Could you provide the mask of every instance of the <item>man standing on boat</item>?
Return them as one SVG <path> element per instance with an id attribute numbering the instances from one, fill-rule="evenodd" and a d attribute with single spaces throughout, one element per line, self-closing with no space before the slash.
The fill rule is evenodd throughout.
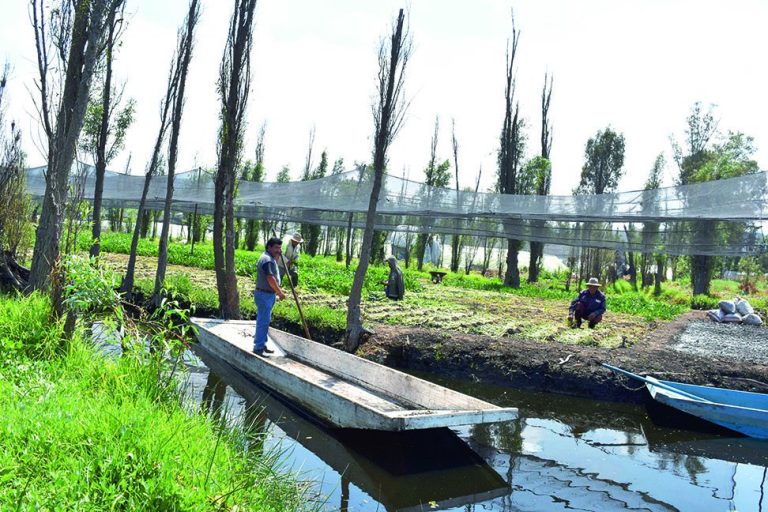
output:
<path id="1" fill-rule="evenodd" d="M 606 300 L 605 295 L 598 289 L 601 285 L 596 277 L 591 277 L 588 282 L 586 290 L 581 291 L 577 298 L 571 304 L 569 310 L 568 322 L 572 328 L 580 328 L 583 320 L 587 319 L 589 328 L 593 328 L 602 320 L 602 316 L 606 310 Z"/>
<path id="2" fill-rule="evenodd" d="M 291 238 L 285 251 L 282 258 L 278 258 L 278 264 L 281 280 L 288 272 L 290 279 L 289 284 L 295 287 L 298 283 L 298 274 L 297 265 L 300 253 L 299 252 L 299 247 L 303 242 L 303 236 L 299 233 L 295 233 Z"/>
<path id="3" fill-rule="evenodd" d="M 260 356 L 265 356 L 275 351 L 266 347 L 267 337 L 273 307 L 277 298 L 283 300 L 286 296 L 280 286 L 281 280 L 276 259 L 280 258 L 282 242 L 279 238 L 274 237 L 267 240 L 266 250 L 257 263 L 256 287 L 254 298 L 257 309 L 256 326 L 254 345 L 254 353 Z"/>

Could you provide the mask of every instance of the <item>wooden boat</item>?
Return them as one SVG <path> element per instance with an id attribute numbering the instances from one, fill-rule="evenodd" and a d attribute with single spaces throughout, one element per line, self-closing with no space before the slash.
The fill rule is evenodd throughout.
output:
<path id="1" fill-rule="evenodd" d="M 254 321 L 226 321 L 211 319 L 194 318 L 190 321 L 198 330 L 197 339 L 206 350 L 280 394 L 295 402 L 322 420 L 336 427 L 390 431 L 410 430 L 507 421 L 517 417 L 517 408 L 502 408 L 342 351 L 270 327 L 267 347 L 276 352 L 268 357 L 259 357 L 252 353 L 255 325 Z"/>
<path id="2" fill-rule="evenodd" d="M 193 349 L 215 376 L 206 385 L 230 387 L 244 399 L 248 429 L 257 438 L 274 424 L 297 443 L 313 453 L 338 474 L 342 502 L 337 510 L 344 510 L 344 495 L 349 496 L 349 486 L 353 485 L 382 505 L 382 510 L 402 512 L 419 512 L 429 510 L 462 508 L 510 494 L 511 486 L 450 428 L 415 430 L 396 432 L 328 428 L 292 404 L 280 399 L 242 373 L 198 345 Z M 208 394 L 224 401 L 225 391 L 211 389 Z M 215 403 L 215 399 L 208 406 L 224 410 L 223 402 Z M 323 479 L 334 479 L 333 472 L 326 472 Z"/>
<path id="3" fill-rule="evenodd" d="M 714 387 L 694 385 L 662 380 L 651 377 L 644 377 L 622 369 L 603 363 L 603 366 L 613 371 L 645 383 L 652 398 L 658 402 L 688 414 L 753 438 L 768 439 L 768 394 L 748 392 Z"/>

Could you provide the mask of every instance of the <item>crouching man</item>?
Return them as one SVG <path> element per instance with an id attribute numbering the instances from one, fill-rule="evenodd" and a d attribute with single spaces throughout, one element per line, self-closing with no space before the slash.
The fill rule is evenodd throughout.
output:
<path id="1" fill-rule="evenodd" d="M 572 328 L 580 328 L 583 320 L 587 320 L 589 328 L 593 328 L 602 320 L 602 316 L 606 310 L 606 300 L 605 295 L 598 289 L 601 285 L 596 278 L 592 277 L 587 284 L 587 289 L 580 292 L 578 296 L 570 305 L 568 319 L 569 323 Z"/>

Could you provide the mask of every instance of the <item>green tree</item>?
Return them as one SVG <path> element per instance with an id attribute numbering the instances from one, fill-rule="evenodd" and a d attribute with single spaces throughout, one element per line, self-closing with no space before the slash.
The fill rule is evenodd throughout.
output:
<path id="1" fill-rule="evenodd" d="M 753 138 L 738 132 L 729 132 L 724 136 L 720 135 L 718 128 L 719 120 L 715 117 L 713 105 L 704 113 L 700 102 L 696 102 L 686 120 L 687 125 L 685 146 L 681 147 L 673 138 L 672 143 L 673 151 L 679 170 L 678 183 L 682 185 L 736 177 L 756 172 L 758 168 L 757 162 L 752 159 L 755 150 Z M 696 254 L 690 257 L 691 279 L 694 294 L 709 294 L 710 285 L 716 261 L 712 256 Z M 715 242 L 717 222 L 711 221 L 696 221 L 690 229 L 700 246 L 710 245 Z"/>
<path id="2" fill-rule="evenodd" d="M 265 144 L 266 122 L 263 122 L 260 128 L 255 153 L 255 165 L 251 170 L 247 180 L 260 183 L 264 181 L 266 173 L 264 164 Z M 266 220 L 260 222 L 255 219 L 249 219 L 246 221 L 245 234 L 245 246 L 248 250 L 253 251 L 257 242 L 260 223 L 265 235 L 269 233 L 272 224 Z"/>
<path id="3" fill-rule="evenodd" d="M 433 136 L 431 140 L 431 149 L 429 161 L 424 171 L 425 175 L 425 184 L 427 187 L 427 192 L 424 197 L 428 208 L 431 202 L 439 200 L 439 192 L 432 188 L 444 188 L 449 184 L 451 175 L 450 171 L 451 165 L 449 160 L 445 160 L 439 164 L 436 150 L 438 141 L 439 131 L 439 120 L 436 116 Z M 423 233 L 418 235 L 416 242 L 416 246 L 417 266 L 418 270 L 422 270 L 427 245 L 432 241 L 432 235 L 428 233 Z"/>
<path id="4" fill-rule="evenodd" d="M 515 75 L 515 60 L 519 35 L 512 17 L 512 40 L 508 47 L 506 56 L 505 95 L 505 112 L 503 124 L 500 136 L 500 145 L 498 153 L 498 191 L 503 194 L 519 194 L 518 176 L 525 149 L 526 141 L 523 131 L 525 123 L 520 114 L 519 104 L 515 97 L 516 84 Z M 507 256 L 506 261 L 507 271 L 504 278 L 504 285 L 519 289 L 520 281 L 518 265 L 518 254 L 523 242 L 519 240 L 507 237 Z"/>
<path id="5" fill-rule="evenodd" d="M 302 224 L 302 235 L 307 239 L 306 248 L 306 253 L 311 256 L 316 256 L 318 251 L 321 232 L 321 226 L 316 224 Z M 327 150 L 324 150 L 321 154 L 320 162 L 316 168 L 305 176 L 302 181 L 318 179 L 325 177 L 328 170 L 328 159 Z"/>
<path id="6" fill-rule="evenodd" d="M 655 241 L 658 237 L 661 224 L 657 222 L 645 222 L 642 228 L 642 238 L 643 252 L 640 263 L 641 285 L 644 288 L 648 286 L 655 280 L 654 294 L 658 296 L 661 292 L 661 283 L 664 271 L 664 264 L 665 258 L 663 252 L 650 252 L 651 245 L 658 245 Z M 644 186 L 646 192 L 654 191 L 661 187 L 664 170 L 666 166 L 666 160 L 663 153 L 659 153 L 655 160 Z M 644 194 L 642 207 L 644 212 L 650 213 L 659 209 L 658 197 L 653 193 Z M 652 260 L 655 260 L 656 270 L 654 274 L 650 273 Z"/>
<path id="7" fill-rule="evenodd" d="M 407 106 L 403 92 L 405 72 L 411 53 L 411 41 L 405 21 L 405 11 L 400 9 L 390 37 L 381 39 L 378 54 L 378 81 L 377 98 L 372 108 L 374 123 L 373 180 L 363 236 L 360 258 L 354 277 L 348 300 L 345 347 L 350 352 L 354 352 L 360 344 L 363 328 L 361 316 L 361 302 L 364 279 L 367 272 L 373 236 L 376 210 L 387 161 L 387 153 L 391 143 L 402 125 Z"/>
<path id="8" fill-rule="evenodd" d="M 276 177 L 276 183 L 287 183 L 291 182 L 291 171 L 289 166 L 284 165 L 278 173 Z"/>
<path id="9" fill-rule="evenodd" d="M 624 171 L 623 166 L 624 162 L 625 142 L 623 134 L 617 133 L 609 127 L 602 131 L 598 131 L 596 135 L 588 140 L 585 150 L 585 163 L 582 169 L 581 178 L 576 193 L 581 194 L 601 194 L 615 190 Z M 605 262 L 605 255 L 598 249 L 583 249 L 582 255 L 581 269 L 590 271 L 592 275 L 599 278 Z M 584 272 L 579 272 L 580 277 Z"/>
<path id="10" fill-rule="evenodd" d="M 609 127 L 602 131 L 598 131 L 595 137 L 588 139 L 585 151 L 585 163 L 582 169 L 581 178 L 577 192 L 583 194 L 601 194 L 615 190 L 621 177 L 624 173 L 624 166 L 625 140 L 623 134 L 617 133 Z"/>
<path id="11" fill-rule="evenodd" d="M 344 227 L 333 228 L 333 235 L 335 242 L 335 257 L 337 262 L 343 261 L 344 257 Z M 331 171 L 331 176 L 338 176 L 344 172 L 344 162 L 343 158 L 340 158 L 335 161 Z"/>
<path id="12" fill-rule="evenodd" d="M 548 162 L 548 170 L 544 170 L 543 162 L 538 162 L 534 164 L 537 169 L 538 176 L 535 180 L 535 195 L 549 195 L 551 186 L 551 167 L 550 156 L 552 141 L 552 128 L 549 113 L 553 83 L 553 77 L 546 72 L 541 98 L 542 126 L 540 136 L 541 149 L 540 156 Z M 544 252 L 544 242 L 530 241 L 529 275 L 527 279 L 529 283 L 537 282 Z M 533 229 L 538 230 L 544 229 L 545 221 L 535 220 L 533 224 Z"/>

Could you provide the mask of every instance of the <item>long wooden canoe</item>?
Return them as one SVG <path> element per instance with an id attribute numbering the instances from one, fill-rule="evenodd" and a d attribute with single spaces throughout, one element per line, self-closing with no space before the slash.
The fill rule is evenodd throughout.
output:
<path id="1" fill-rule="evenodd" d="M 192 324 L 198 328 L 197 340 L 205 349 L 280 394 L 288 398 L 330 425 L 342 428 L 399 431 L 507 421 L 517 417 L 517 408 L 502 408 L 331 347 L 278 330 L 270 328 L 267 346 L 276 352 L 268 357 L 261 357 L 252 353 L 255 325 L 254 321 L 225 321 L 212 319 L 192 318 Z"/>
<path id="2" fill-rule="evenodd" d="M 266 420 L 274 424 L 297 443 L 316 455 L 339 475 L 342 497 L 346 486 L 353 485 L 380 503 L 383 510 L 402 512 L 420 512 L 436 509 L 453 509 L 479 503 L 510 494 L 511 486 L 452 430 L 448 428 L 393 432 L 328 428 L 291 404 L 277 398 L 266 389 L 219 358 L 196 345 L 195 352 L 218 378 L 214 385 L 229 386 L 243 398 L 248 414 L 247 427 L 258 434 L 268 428 Z M 334 479 L 333 472 L 326 472 L 323 478 Z M 223 407 L 220 403 L 213 407 Z"/>
<path id="3" fill-rule="evenodd" d="M 741 391 L 724 388 L 686 384 L 672 381 L 660 380 L 650 376 L 646 377 L 603 363 L 605 367 L 639 381 L 644 382 L 652 398 L 658 402 L 715 424 L 751 437 L 768 440 L 768 394 Z"/>

